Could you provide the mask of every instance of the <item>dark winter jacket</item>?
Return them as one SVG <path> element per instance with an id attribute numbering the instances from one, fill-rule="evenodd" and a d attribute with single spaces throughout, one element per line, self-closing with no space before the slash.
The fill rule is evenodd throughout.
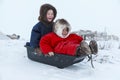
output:
<path id="1" fill-rule="evenodd" d="M 52 32 L 52 28 L 53 24 L 52 22 L 51 24 L 46 26 L 44 23 L 40 22 L 38 22 L 33 28 L 31 33 L 30 46 L 34 48 L 40 47 L 39 46 L 39 42 L 41 38 L 41 37 L 50 32 Z"/>

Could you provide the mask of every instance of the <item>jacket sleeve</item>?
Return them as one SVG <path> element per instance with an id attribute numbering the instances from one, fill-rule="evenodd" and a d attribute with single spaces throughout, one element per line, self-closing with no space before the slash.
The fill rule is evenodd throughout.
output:
<path id="1" fill-rule="evenodd" d="M 40 25 L 35 25 L 37 26 L 34 26 L 31 32 L 30 45 L 30 46 L 34 48 L 39 47 L 39 41 L 41 37 L 41 33 L 39 28 L 37 27 Z"/>
<path id="2" fill-rule="evenodd" d="M 76 34 L 74 34 L 74 38 L 75 36 L 77 41 L 78 40 L 80 43 L 83 39 L 84 41 L 83 37 Z"/>
<path id="3" fill-rule="evenodd" d="M 78 36 L 80 41 L 80 43 L 83 39 L 83 37 L 82 36 Z"/>
<path id="4" fill-rule="evenodd" d="M 39 44 L 41 50 L 43 54 L 48 54 L 48 52 L 53 52 L 53 50 L 51 44 L 51 38 L 52 38 L 49 34 L 44 36 L 43 36 L 40 41 Z"/>

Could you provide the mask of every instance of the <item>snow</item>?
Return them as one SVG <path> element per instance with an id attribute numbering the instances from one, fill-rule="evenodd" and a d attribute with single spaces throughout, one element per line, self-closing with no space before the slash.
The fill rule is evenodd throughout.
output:
<path id="1" fill-rule="evenodd" d="M 1 32 L 0 33 L 0 40 L 3 39 L 3 40 L 6 39 L 6 40 L 9 39 L 10 39 L 10 38 L 6 36 L 6 35 Z"/>
<path id="2" fill-rule="evenodd" d="M 0 46 L 1 44 L 0 53 L 0 80 L 49 80 L 47 79 L 52 80 L 120 80 L 120 75 L 119 77 L 120 71 L 120 58 L 119 53 L 120 55 L 120 49 L 118 49 L 118 45 L 116 44 L 119 42 L 114 41 L 114 47 L 111 47 L 110 49 L 106 48 L 108 49 L 99 50 L 98 54 L 97 56 L 93 56 L 93 63 L 95 67 L 95 69 L 92 68 L 90 62 L 87 62 L 87 58 L 82 62 L 78 63 L 63 69 L 59 69 L 59 68 L 48 65 L 41 63 L 36 62 L 28 59 L 26 49 L 24 46 L 26 42 L 26 40 L 5 40 L 1 39 L 3 40 L 0 40 Z M 100 43 L 99 41 L 98 44 Z M 111 42 L 113 42 L 112 40 Z"/>

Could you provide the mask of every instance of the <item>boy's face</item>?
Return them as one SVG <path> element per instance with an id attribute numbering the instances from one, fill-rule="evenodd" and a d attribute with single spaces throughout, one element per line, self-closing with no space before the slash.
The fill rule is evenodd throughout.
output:
<path id="1" fill-rule="evenodd" d="M 54 17 L 54 13 L 52 9 L 51 9 L 47 11 L 47 15 L 46 15 L 48 22 L 51 22 L 52 21 Z"/>
<path id="2" fill-rule="evenodd" d="M 66 28 L 64 28 L 62 32 L 63 37 L 65 37 L 68 33 L 68 29 Z"/>

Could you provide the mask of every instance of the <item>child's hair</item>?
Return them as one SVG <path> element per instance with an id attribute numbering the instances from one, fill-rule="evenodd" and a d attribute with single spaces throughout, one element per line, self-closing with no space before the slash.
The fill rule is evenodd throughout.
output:
<path id="1" fill-rule="evenodd" d="M 57 12 L 56 8 L 49 4 L 43 4 L 40 9 L 39 15 L 40 15 L 38 18 L 39 21 L 44 21 L 42 22 L 47 21 L 46 17 L 47 11 L 51 9 L 52 11 L 53 9 L 54 15 L 53 21 L 54 20 L 57 14 Z"/>
<path id="2" fill-rule="evenodd" d="M 70 24 L 66 21 L 68 20 L 63 19 L 59 19 L 57 20 L 56 20 L 55 24 L 54 22 L 53 30 L 57 35 L 62 36 L 62 32 L 64 28 L 67 28 L 67 31 L 70 32 L 71 28 Z"/>

